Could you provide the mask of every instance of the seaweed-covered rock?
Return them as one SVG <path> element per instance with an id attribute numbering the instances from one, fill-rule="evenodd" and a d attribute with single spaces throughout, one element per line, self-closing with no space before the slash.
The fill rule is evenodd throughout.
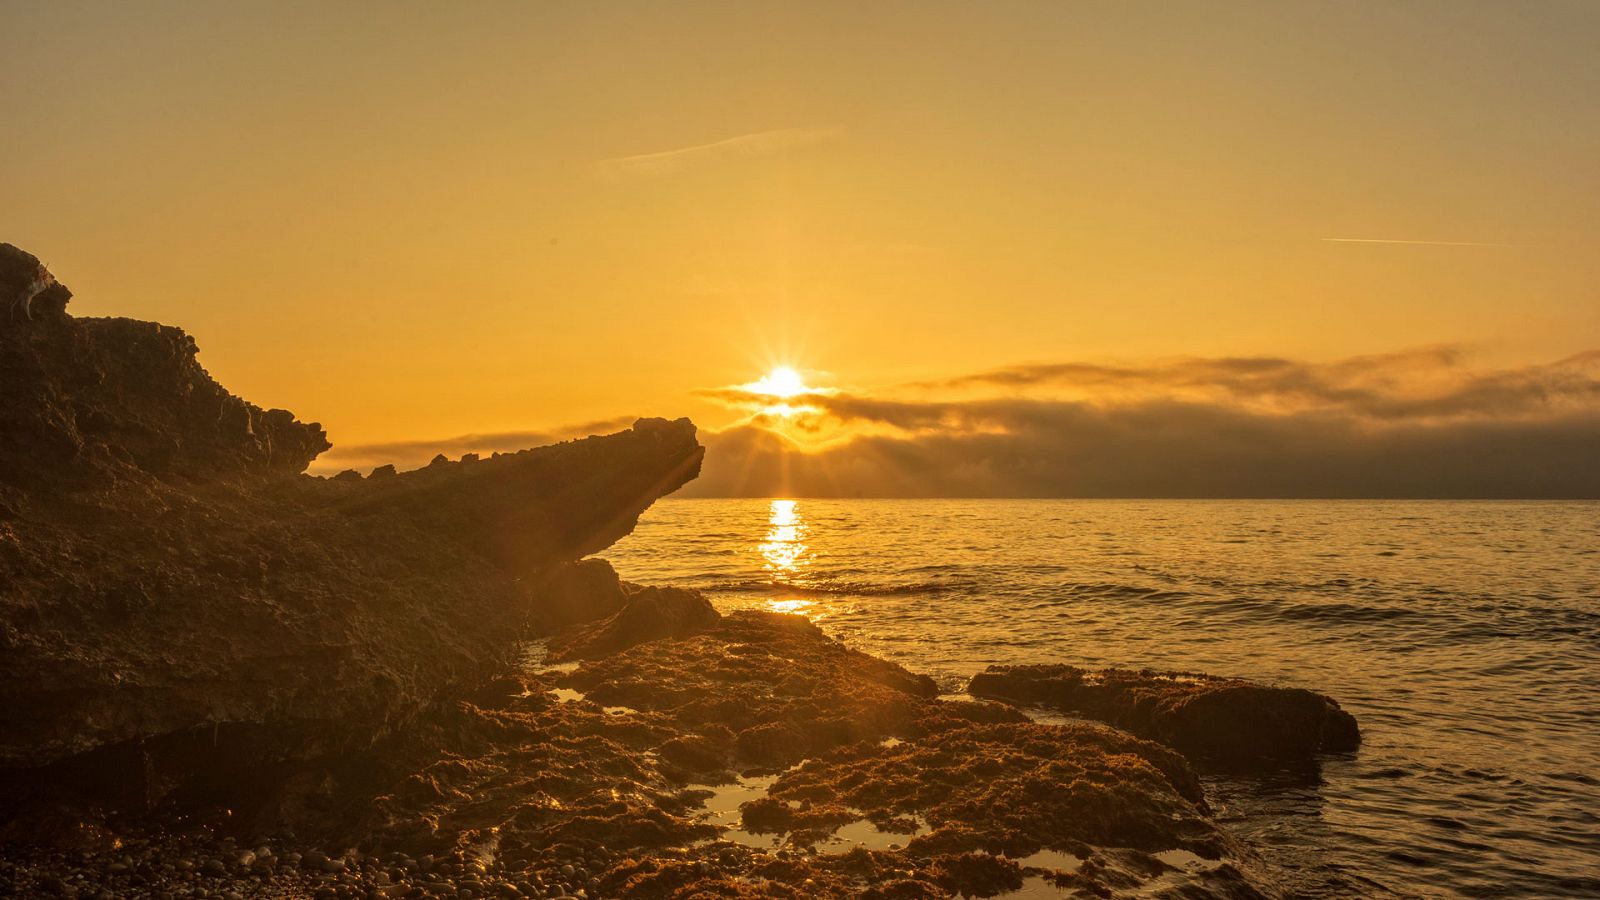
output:
<path id="1" fill-rule="evenodd" d="M 1263 686 L 1246 681 L 1201 674 L 1110 669 L 1090 671 L 1066 665 L 1025 665 L 1021 666 L 992 666 L 972 678 L 968 690 L 972 695 L 1051 707 L 1077 716 L 1097 720 L 1173 747 L 1193 758 L 1224 763 L 1245 763 L 1260 759 L 1306 759 L 1322 753 L 1356 750 L 1361 740 L 1357 722 L 1332 699 L 1308 690 Z"/>
<path id="2" fill-rule="evenodd" d="M 589 660 L 562 682 L 605 704 L 664 713 L 693 730 L 715 725 L 735 738 L 731 751 L 748 766 L 781 767 L 832 747 L 903 730 L 921 713 L 921 702 L 938 694 L 933 680 L 834 642 L 804 617 L 744 610 L 721 618 L 715 627 L 681 640 L 652 641 L 603 658 Z"/>
<path id="3" fill-rule="evenodd" d="M 529 671 L 527 691 L 496 690 L 490 706 L 462 705 L 448 742 L 373 807 L 382 839 L 416 852 L 468 854 L 475 843 L 492 839 L 505 865 L 550 854 L 589 858 L 597 848 L 611 854 L 587 889 L 601 896 L 925 897 L 994 896 L 1032 879 L 1091 894 L 1260 898 L 1274 890 L 1251 853 L 1212 820 L 1197 775 L 1175 750 L 1097 724 L 1041 725 L 1003 704 L 939 699 L 925 678 L 844 647 L 799 617 L 740 610 L 687 638 L 661 637 L 566 667 Z M 722 785 L 716 808 L 738 812 L 714 814 L 698 808 L 706 784 Z"/>

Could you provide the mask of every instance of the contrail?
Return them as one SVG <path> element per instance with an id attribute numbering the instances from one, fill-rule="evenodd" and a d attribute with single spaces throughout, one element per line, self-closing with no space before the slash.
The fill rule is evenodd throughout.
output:
<path id="1" fill-rule="evenodd" d="M 837 137 L 840 132 L 834 128 L 787 128 L 742 135 L 704 144 L 658 152 L 601 160 L 595 164 L 596 170 L 608 174 L 636 173 L 657 174 L 675 171 L 691 161 L 698 159 L 734 156 L 754 156 L 773 153 L 795 147 L 827 141 Z"/>
<path id="2" fill-rule="evenodd" d="M 1483 242 L 1416 240 L 1394 239 L 1331 238 L 1322 238 L 1320 240 L 1326 242 L 1390 244 L 1415 245 L 1450 246 L 1503 247 L 1513 247 L 1518 245 L 1501 243 Z"/>

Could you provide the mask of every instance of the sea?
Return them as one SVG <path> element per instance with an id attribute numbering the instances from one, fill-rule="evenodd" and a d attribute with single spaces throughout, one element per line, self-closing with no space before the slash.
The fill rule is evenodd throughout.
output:
<path id="1" fill-rule="evenodd" d="M 1532 502 L 668 499 L 651 506 L 631 535 L 604 553 L 626 580 L 699 588 L 721 609 L 759 608 L 805 615 L 842 642 L 932 676 L 952 694 L 987 665 L 1046 662 L 1207 672 L 1326 692 L 1358 718 L 1365 740 L 1358 753 L 1326 757 L 1317 765 L 1242 776 L 1204 776 L 1218 821 L 1259 849 L 1268 868 L 1298 897 L 1600 897 L 1600 502 Z"/>

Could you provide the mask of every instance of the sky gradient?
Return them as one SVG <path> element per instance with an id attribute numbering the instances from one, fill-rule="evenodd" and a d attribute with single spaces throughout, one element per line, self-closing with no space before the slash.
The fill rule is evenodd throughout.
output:
<path id="1" fill-rule="evenodd" d="M 38 255 L 74 290 L 76 315 L 124 315 L 181 325 L 198 339 L 207 368 L 240 396 L 324 423 L 336 447 L 323 468 L 408 461 L 434 443 L 447 453 L 561 437 L 641 415 L 691 416 L 727 450 L 701 490 L 732 483 L 732 461 L 768 433 L 724 392 L 784 363 L 833 393 L 804 426 L 791 415 L 774 430 L 857 471 L 857 494 L 893 481 L 935 492 L 1200 494 L 1248 488 L 1243 476 L 1133 482 L 1112 470 L 1048 468 L 1066 447 L 1094 446 L 1080 417 L 1038 444 L 1039 415 L 1155 415 L 1117 427 L 1212 433 L 1183 410 L 1232 415 L 1303 438 L 1332 417 L 1364 486 L 1399 426 L 1346 394 L 1333 407 L 1296 396 L 1241 397 L 1220 360 L 1270 360 L 1324 377 L 1349 359 L 1426 359 L 1367 391 L 1388 404 L 1436 398 L 1469 381 L 1556 372 L 1563 386 L 1506 405 L 1400 416 L 1409 427 L 1517 430 L 1510 446 L 1572 463 L 1600 409 L 1590 352 L 1600 343 L 1600 3 L 1443 3 L 521 4 L 0 4 L 10 43 L 0 63 L 0 102 L 10 129 L 0 153 L 0 237 Z M 1050 469 L 1034 478 L 964 481 L 933 474 L 1016 457 Z M 982 429 L 902 427 L 913 405 Z M 842 399 L 903 404 L 899 411 L 841 415 Z M 883 474 L 862 461 L 886 448 L 911 468 Z M 822 491 L 766 478 L 742 492 Z M 1299 468 L 1271 484 L 1316 494 Z M 1057 377 L 968 380 L 985 373 L 1050 371 Z M 1440 452 L 1407 442 L 1419 473 Z M 1162 375 L 1084 384 L 1110 370 Z"/>

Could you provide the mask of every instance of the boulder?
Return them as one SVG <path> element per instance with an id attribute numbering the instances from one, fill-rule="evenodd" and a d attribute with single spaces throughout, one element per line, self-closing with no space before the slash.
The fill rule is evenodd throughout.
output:
<path id="1" fill-rule="evenodd" d="M 1192 759 L 1228 764 L 1247 763 L 1264 759 L 1304 760 L 1322 753 L 1353 751 L 1361 744 L 1357 721 L 1329 697 L 1304 689 L 1262 686 L 1244 680 L 1200 674 L 1111 669 L 1092 671 L 1066 665 L 991 666 L 971 680 L 967 691 L 975 696 L 1048 707 L 1076 716 L 1100 721 L 1173 747 Z"/>
<path id="2" fill-rule="evenodd" d="M 637 587 L 629 594 L 623 607 L 606 619 L 566 639 L 551 656 L 551 661 L 558 662 L 605 656 L 651 640 L 683 638 L 703 632 L 717 625 L 721 616 L 701 592 L 671 587 Z"/>
<path id="3" fill-rule="evenodd" d="M 609 617 L 621 609 L 627 601 L 627 594 L 617 574 L 605 559 L 589 558 L 551 568 L 540 577 L 533 591 L 535 633 L 545 635 L 557 633 L 577 625 Z"/>

